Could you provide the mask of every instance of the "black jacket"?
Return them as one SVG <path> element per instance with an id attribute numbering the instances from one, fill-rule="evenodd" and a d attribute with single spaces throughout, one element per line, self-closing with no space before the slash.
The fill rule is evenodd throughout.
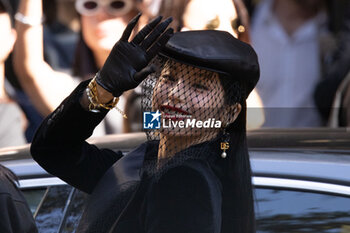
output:
<path id="1" fill-rule="evenodd" d="M 31 212 L 25 199 L 20 191 L 13 182 L 4 177 L 0 179 L 0 233 L 33 233 L 38 232 Z"/>
<path id="2" fill-rule="evenodd" d="M 158 146 L 151 142 L 145 143 L 124 157 L 121 152 L 116 153 L 106 149 L 100 149 L 84 141 L 91 135 L 94 128 L 103 118 L 106 112 L 96 113 L 86 111 L 79 105 L 79 99 L 87 84 L 83 82 L 76 89 L 51 115 L 46 118 L 37 132 L 32 144 L 31 151 L 33 158 L 49 172 L 77 188 L 91 194 L 91 196 L 78 227 L 78 232 L 159 233 L 220 233 L 222 227 L 221 208 L 223 204 L 221 182 L 213 170 L 208 160 L 189 159 L 182 163 L 163 171 L 161 175 L 156 176 L 144 171 L 143 166 L 145 161 L 157 155 L 152 152 Z"/>

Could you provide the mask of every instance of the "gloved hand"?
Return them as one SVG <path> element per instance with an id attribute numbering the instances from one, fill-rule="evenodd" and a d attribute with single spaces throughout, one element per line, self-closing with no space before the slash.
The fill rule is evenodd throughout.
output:
<path id="1" fill-rule="evenodd" d="M 173 18 L 169 18 L 160 23 L 162 17 L 157 17 L 144 27 L 134 38 L 130 43 L 128 40 L 133 29 L 137 23 L 141 15 L 139 14 L 129 22 L 121 38 L 114 46 L 101 70 L 99 72 L 96 77 L 96 82 L 105 89 L 110 92 L 116 97 L 120 96 L 123 92 L 134 88 L 151 73 L 155 71 L 154 66 L 147 66 L 152 59 L 167 42 L 173 34 L 173 29 L 171 28 L 165 30 L 171 22 Z"/>

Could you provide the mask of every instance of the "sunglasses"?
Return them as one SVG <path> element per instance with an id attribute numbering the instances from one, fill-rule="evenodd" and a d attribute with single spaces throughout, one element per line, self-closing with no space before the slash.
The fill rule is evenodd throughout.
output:
<path id="1" fill-rule="evenodd" d="M 114 16 L 122 16 L 128 13 L 133 9 L 134 5 L 134 4 L 133 0 L 76 0 L 75 7 L 79 14 L 86 16 L 94 16 L 104 8 L 108 13 Z"/>

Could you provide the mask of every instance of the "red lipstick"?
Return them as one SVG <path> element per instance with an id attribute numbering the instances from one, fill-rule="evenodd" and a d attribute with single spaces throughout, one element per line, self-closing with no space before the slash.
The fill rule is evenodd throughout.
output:
<path id="1" fill-rule="evenodd" d="M 160 109 L 163 113 L 166 119 L 167 118 L 173 120 L 183 120 L 186 118 L 176 115 L 191 115 L 190 113 L 186 111 L 176 107 L 167 105 L 161 105 Z M 163 111 L 166 109 L 175 112 L 174 114 L 170 114 Z"/>

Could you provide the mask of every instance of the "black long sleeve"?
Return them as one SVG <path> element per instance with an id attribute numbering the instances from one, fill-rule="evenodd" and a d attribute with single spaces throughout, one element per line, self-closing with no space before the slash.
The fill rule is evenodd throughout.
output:
<path id="1" fill-rule="evenodd" d="M 108 111 L 103 109 L 100 113 L 95 113 L 84 110 L 80 104 L 79 101 L 89 81 L 83 82 L 62 102 L 58 108 L 45 119 L 35 134 L 31 147 L 31 153 L 34 159 L 48 172 L 60 178 L 69 184 L 90 194 L 99 180 L 109 167 L 122 157 L 122 152 L 115 153 L 111 150 L 105 149 L 100 149 L 93 145 L 88 144 L 85 140 L 91 136 L 95 127 L 100 123 Z"/>

